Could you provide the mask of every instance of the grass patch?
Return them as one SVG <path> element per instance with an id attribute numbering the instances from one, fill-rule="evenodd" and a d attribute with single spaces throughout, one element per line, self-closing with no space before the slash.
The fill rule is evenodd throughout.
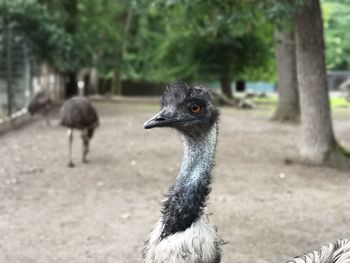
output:
<path id="1" fill-rule="evenodd" d="M 257 97 L 253 98 L 253 102 L 257 104 L 273 104 L 271 105 L 277 104 L 278 100 L 278 97 L 276 96 L 270 96 L 261 98 Z"/>
<path id="2" fill-rule="evenodd" d="M 347 98 L 341 97 L 336 97 L 334 96 L 330 98 L 331 107 L 334 108 L 348 108 L 350 105 L 350 103 L 345 99 Z"/>

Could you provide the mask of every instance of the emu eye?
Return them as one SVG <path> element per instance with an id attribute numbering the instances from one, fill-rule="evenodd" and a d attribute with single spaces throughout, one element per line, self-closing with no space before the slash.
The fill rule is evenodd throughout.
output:
<path id="1" fill-rule="evenodd" d="M 201 106 L 197 104 L 194 104 L 190 106 L 190 111 L 193 113 L 197 113 L 201 112 L 202 108 Z"/>

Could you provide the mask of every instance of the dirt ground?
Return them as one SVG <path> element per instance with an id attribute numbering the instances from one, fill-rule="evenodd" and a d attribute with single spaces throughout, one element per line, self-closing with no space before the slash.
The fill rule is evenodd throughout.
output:
<path id="1" fill-rule="evenodd" d="M 168 129 L 157 129 L 146 131 L 142 127 L 144 121 L 155 114 L 159 108 L 157 104 L 113 103 L 95 103 L 101 116 L 101 124 L 92 143 L 91 162 L 84 166 L 80 160 L 80 138 L 76 133 L 74 149 L 76 165 L 75 169 L 67 168 L 67 141 L 64 128 L 57 126 L 57 119 L 48 128 L 38 121 L 0 137 L 0 263 L 63 263 L 107 263 L 142 262 L 142 246 L 154 224 L 160 216 L 160 200 L 176 176 L 182 156 L 182 147 L 177 133 Z M 271 111 L 265 107 L 250 111 L 222 110 L 216 165 L 214 172 L 213 190 L 209 200 L 207 212 L 211 222 L 217 226 L 219 235 L 228 243 L 223 248 L 223 262 L 248 263 L 284 262 L 293 257 L 339 238 L 350 238 L 350 209 L 349 172 L 322 167 L 308 167 L 297 164 L 288 165 L 284 163 L 284 158 L 297 158 L 298 125 L 282 125 L 268 121 Z M 350 115 L 344 110 L 337 114 L 335 124 L 336 134 L 341 143 L 350 148 Z"/>

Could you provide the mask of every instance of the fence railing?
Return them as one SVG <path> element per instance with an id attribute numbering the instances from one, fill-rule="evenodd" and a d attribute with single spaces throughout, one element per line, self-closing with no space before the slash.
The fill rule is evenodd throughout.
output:
<path id="1" fill-rule="evenodd" d="M 18 31 L 10 25 L 2 24 L 0 27 L 0 118 L 10 117 L 17 112 L 25 108 L 32 93 L 32 67 L 33 63 L 30 59 L 25 39 Z"/>
<path id="2" fill-rule="evenodd" d="M 74 92 L 70 94 L 66 87 L 73 86 L 69 82 L 69 74 L 62 74 L 54 67 L 42 59 L 41 61 L 32 54 L 30 44 L 27 40 L 24 33 L 13 23 L 7 22 L 0 15 L 0 121 L 4 119 L 13 117 L 26 108 L 34 93 L 38 92 L 39 90 L 46 89 L 54 102 L 58 102 L 64 99 L 67 95 L 74 95 Z"/>

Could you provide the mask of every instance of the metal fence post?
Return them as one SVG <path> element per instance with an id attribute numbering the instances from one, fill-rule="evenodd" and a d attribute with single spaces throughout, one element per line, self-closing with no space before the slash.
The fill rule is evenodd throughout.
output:
<path id="1" fill-rule="evenodd" d="M 7 96 L 8 116 L 11 117 L 12 115 L 13 98 L 12 91 L 12 80 L 13 82 L 12 75 L 12 31 L 8 19 L 5 23 L 6 37 L 6 60 L 7 68 L 6 72 L 7 80 Z"/>
<path id="2" fill-rule="evenodd" d="M 31 63 L 28 49 L 26 43 L 26 41 L 25 40 L 23 44 L 24 56 L 24 82 L 25 90 L 24 89 L 25 96 L 25 103 L 28 104 L 32 95 L 31 71 L 32 71 L 31 67 Z"/>

